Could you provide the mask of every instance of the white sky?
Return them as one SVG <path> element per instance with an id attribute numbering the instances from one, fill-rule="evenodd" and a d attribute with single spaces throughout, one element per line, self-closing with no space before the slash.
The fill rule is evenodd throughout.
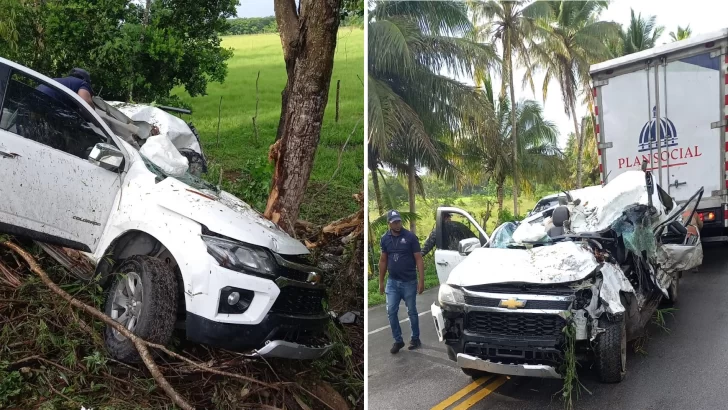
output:
<path id="1" fill-rule="evenodd" d="M 689 1 L 679 0 L 615 0 L 602 14 L 601 19 L 607 21 L 614 21 L 626 26 L 630 20 L 630 8 L 635 9 L 635 14 L 642 13 L 643 17 L 651 15 L 657 15 L 657 24 L 665 26 L 664 33 L 658 41 L 658 45 L 671 42 L 669 31 L 676 31 L 678 25 L 684 27 L 689 24 L 692 31 L 692 36 L 703 34 L 719 30 L 728 26 L 728 1 L 722 0 L 693 0 Z M 547 119 L 555 122 L 559 129 L 561 146 L 565 147 L 568 134 L 573 131 L 573 121 L 568 118 L 564 112 L 560 91 L 557 82 L 553 81 L 549 84 L 547 100 L 544 106 L 544 114 Z M 531 91 L 529 86 L 525 89 L 519 87 L 525 70 L 517 70 L 513 72 L 516 91 L 516 99 L 534 99 L 542 103 L 542 88 L 543 72 L 535 77 L 535 84 L 536 96 Z M 493 78 L 496 92 L 500 89 L 500 79 Z M 586 114 L 586 106 L 576 111 L 580 117 Z"/>

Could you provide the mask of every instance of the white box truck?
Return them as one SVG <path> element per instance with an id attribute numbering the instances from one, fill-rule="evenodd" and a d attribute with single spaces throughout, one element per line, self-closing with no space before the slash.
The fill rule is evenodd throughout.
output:
<path id="1" fill-rule="evenodd" d="M 643 162 L 650 169 L 659 185 L 668 188 L 670 195 L 680 202 L 685 201 L 703 185 L 705 193 L 700 203 L 698 215 L 703 221 L 702 242 L 728 241 L 728 162 L 726 142 L 728 93 L 728 28 L 717 32 L 663 45 L 591 66 L 590 70 L 595 100 L 596 129 L 602 185 L 626 171 L 641 169 Z"/>

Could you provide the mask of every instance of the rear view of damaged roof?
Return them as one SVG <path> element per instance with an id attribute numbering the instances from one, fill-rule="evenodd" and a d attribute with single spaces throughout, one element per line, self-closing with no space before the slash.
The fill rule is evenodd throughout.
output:
<path id="1" fill-rule="evenodd" d="M 594 74 L 626 65 L 632 63 L 640 62 L 694 47 L 696 45 L 705 44 L 722 40 L 728 40 L 728 28 L 724 28 L 719 31 L 696 36 L 683 40 L 662 45 L 646 50 L 624 56 L 590 66 L 590 74 Z"/>

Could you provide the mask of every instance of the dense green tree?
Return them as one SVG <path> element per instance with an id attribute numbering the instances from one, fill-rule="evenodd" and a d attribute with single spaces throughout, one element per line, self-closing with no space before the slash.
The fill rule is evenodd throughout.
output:
<path id="1" fill-rule="evenodd" d="M 235 15 L 236 0 L 155 0 L 149 4 L 149 13 L 145 14 L 145 5 L 129 0 L 50 0 L 38 2 L 19 0 L 1 0 L 13 6 L 0 8 L 0 21 L 4 21 L 11 11 L 15 16 L 14 23 L 17 34 L 17 47 L 0 46 L 0 55 L 20 63 L 52 77 L 65 75 L 72 67 L 84 67 L 91 72 L 96 92 L 100 91 L 105 99 L 149 101 L 168 98 L 174 86 L 183 86 L 192 96 L 205 94 L 208 81 L 224 81 L 227 71 L 226 62 L 232 55 L 232 51 L 221 48 L 219 34 L 227 29 L 227 18 Z"/>

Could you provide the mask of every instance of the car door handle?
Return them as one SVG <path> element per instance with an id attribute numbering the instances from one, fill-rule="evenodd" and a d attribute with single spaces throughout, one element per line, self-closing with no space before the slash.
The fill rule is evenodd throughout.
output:
<path id="1" fill-rule="evenodd" d="M 436 261 L 437 265 L 443 266 L 447 266 L 448 264 L 448 262 L 437 262 Z"/>
<path id="2" fill-rule="evenodd" d="M 0 157 L 7 158 L 15 158 L 20 156 L 20 155 L 13 153 L 8 153 L 1 151 L 0 152 Z"/>

